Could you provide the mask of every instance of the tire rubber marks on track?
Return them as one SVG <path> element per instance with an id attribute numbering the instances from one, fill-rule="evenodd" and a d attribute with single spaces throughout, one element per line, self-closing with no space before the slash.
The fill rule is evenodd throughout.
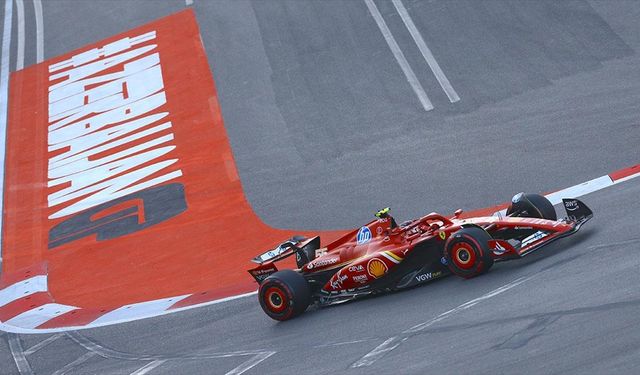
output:
<path id="1" fill-rule="evenodd" d="M 533 276 L 519 278 L 478 298 L 469 301 L 457 307 L 447 311 L 425 322 L 416 325 L 402 332 L 402 334 L 394 337 L 389 338 L 375 348 L 357 361 L 351 365 L 352 368 L 365 367 L 369 366 L 397 347 L 409 338 L 417 334 L 431 326 L 459 312 L 469 309 L 477 304 L 507 291 L 531 279 Z"/>

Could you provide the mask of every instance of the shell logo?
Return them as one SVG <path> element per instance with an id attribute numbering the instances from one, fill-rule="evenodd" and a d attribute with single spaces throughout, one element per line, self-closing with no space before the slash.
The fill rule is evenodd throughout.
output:
<path id="1" fill-rule="evenodd" d="M 377 258 L 373 258 L 368 262 L 367 267 L 367 271 L 369 275 L 377 279 L 378 278 L 382 276 L 388 271 L 388 267 L 387 266 L 384 262 Z"/>

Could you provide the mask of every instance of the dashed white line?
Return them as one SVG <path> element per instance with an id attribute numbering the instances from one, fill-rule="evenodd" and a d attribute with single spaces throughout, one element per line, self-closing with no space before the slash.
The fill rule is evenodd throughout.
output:
<path id="1" fill-rule="evenodd" d="M 16 0 L 17 20 L 18 24 L 17 37 L 17 45 L 16 70 L 20 70 L 24 68 L 25 37 L 25 27 L 24 4 L 24 0 Z"/>
<path id="2" fill-rule="evenodd" d="M 453 103 L 460 101 L 460 98 L 452 86 L 450 82 L 440 67 L 431 51 L 426 44 L 421 34 L 418 30 L 404 5 L 401 0 L 392 0 L 393 4 L 395 7 L 403 22 L 409 31 L 413 39 L 437 80 L 447 96 L 450 102 Z"/>
<path id="3" fill-rule="evenodd" d="M 130 374 L 131 375 L 142 375 L 146 374 L 152 370 L 165 363 L 167 361 L 165 360 L 157 360 L 148 363 L 142 367 L 135 371 Z"/>
<path id="4" fill-rule="evenodd" d="M 352 364 L 351 368 L 366 367 L 371 365 L 388 353 L 397 348 L 401 344 L 413 335 L 414 335 L 458 312 L 468 309 L 483 301 L 505 292 L 531 279 L 533 276 L 519 278 L 503 286 L 465 303 L 453 309 L 447 311 L 425 322 L 416 325 L 402 332 L 403 336 L 401 335 L 392 337 L 386 340 L 357 361 Z"/>
<path id="5" fill-rule="evenodd" d="M 272 351 L 270 352 L 265 352 L 259 353 L 253 357 L 239 365 L 239 366 L 226 373 L 226 375 L 238 375 L 242 374 L 248 370 L 252 368 L 276 353 Z"/>
<path id="6" fill-rule="evenodd" d="M 363 0 L 374 19 L 383 36 L 406 77 L 413 90 L 417 96 L 425 111 L 429 111 L 434 108 L 425 91 L 408 62 L 379 11 L 373 0 Z"/>
<path id="7" fill-rule="evenodd" d="M 9 347 L 19 372 L 22 375 L 32 375 L 33 371 L 26 358 L 25 354 L 23 350 L 21 341 L 17 335 L 9 333 L 8 338 Z"/>
<path id="8" fill-rule="evenodd" d="M 43 61 L 44 55 L 43 36 L 44 32 L 43 27 L 43 11 L 42 4 L 41 0 L 33 0 L 36 22 L 36 62 L 39 63 Z"/>

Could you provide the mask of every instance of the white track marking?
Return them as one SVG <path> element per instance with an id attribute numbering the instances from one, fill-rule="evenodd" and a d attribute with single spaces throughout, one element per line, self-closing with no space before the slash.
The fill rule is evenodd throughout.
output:
<path id="1" fill-rule="evenodd" d="M 347 345 L 365 342 L 373 340 L 371 338 L 367 338 L 367 339 L 356 340 L 341 342 L 332 343 L 317 345 L 313 346 L 313 348 L 318 348 L 331 347 L 338 346 Z"/>
<path id="2" fill-rule="evenodd" d="M 49 303 L 23 312 L 16 316 L 4 322 L 8 325 L 26 328 L 34 329 L 40 325 L 58 316 L 79 308 L 78 307 L 54 303 Z"/>
<path id="3" fill-rule="evenodd" d="M 142 375 L 146 374 L 152 370 L 165 363 L 167 361 L 165 360 L 157 360 L 148 363 L 142 367 L 135 371 L 130 374 L 131 375 Z"/>
<path id="4" fill-rule="evenodd" d="M 226 358 L 246 356 L 253 356 L 265 353 L 265 350 L 240 351 L 216 353 L 204 354 L 166 355 L 144 354 L 136 354 L 123 352 L 105 347 L 76 332 L 72 331 L 65 334 L 83 348 L 96 354 L 104 358 L 125 360 L 132 361 L 144 361 L 167 360 L 198 360 L 203 359 Z"/>
<path id="5" fill-rule="evenodd" d="M 393 4 L 411 35 L 428 65 L 451 103 L 460 102 L 460 98 L 454 89 L 433 55 L 431 51 L 426 44 L 422 36 L 418 30 L 401 0 L 392 0 Z"/>
<path id="6" fill-rule="evenodd" d="M 17 20 L 18 24 L 17 37 L 17 45 L 16 70 L 20 70 L 24 68 L 25 37 L 25 27 L 24 4 L 24 0 L 16 0 Z"/>
<path id="7" fill-rule="evenodd" d="M 239 375 L 254 367 L 277 352 L 263 352 L 258 354 L 246 361 L 241 364 L 237 367 L 226 373 L 226 375 Z"/>
<path id="8" fill-rule="evenodd" d="M 43 25 L 43 11 L 42 4 L 41 0 L 33 0 L 36 22 L 36 62 L 39 63 L 43 61 L 44 57 L 43 34 L 44 34 Z"/>
<path id="9" fill-rule="evenodd" d="M 396 336 L 388 339 L 368 353 L 350 367 L 354 368 L 370 366 L 372 364 L 387 353 L 393 350 L 399 346 L 403 342 L 409 338 L 404 336 L 403 338 Z"/>
<path id="10" fill-rule="evenodd" d="M 426 93 L 409 64 L 383 18 L 373 0 L 364 0 L 365 3 L 393 54 L 414 91 L 422 105 L 425 111 L 429 111 L 434 108 Z"/>
<path id="11" fill-rule="evenodd" d="M 55 334 L 42 341 L 38 343 L 26 350 L 24 352 L 25 355 L 30 355 L 34 353 L 48 345 L 59 338 L 63 336 L 62 334 Z"/>
<path id="12" fill-rule="evenodd" d="M 54 372 L 52 375 L 63 375 L 68 373 L 74 370 L 95 356 L 96 356 L 96 354 L 92 352 L 88 352 L 86 353 L 75 360 L 69 363 L 62 368 Z"/>
<path id="13" fill-rule="evenodd" d="M 184 295 L 182 296 L 174 297 L 127 305 L 120 307 L 101 316 L 91 323 L 99 324 L 107 322 L 122 322 L 126 321 L 132 317 L 156 316 L 167 310 L 171 306 L 185 298 L 189 297 L 191 295 Z"/>
<path id="14" fill-rule="evenodd" d="M 10 350 L 11 352 L 19 372 L 22 375 L 32 375 L 33 373 L 30 365 L 26 358 L 25 354 L 22 347 L 22 344 L 18 336 L 14 334 L 8 334 L 8 339 Z"/>
<path id="15" fill-rule="evenodd" d="M 6 132 L 8 105 L 9 68 L 10 64 L 10 51 L 12 24 L 12 12 L 13 0 L 5 0 L 4 25 L 2 37 L 2 53 L 0 69 L 0 213 L 3 213 L 4 181 L 5 150 L 6 146 Z M 4 215 L 0 214 L 0 242 L 2 239 L 2 221 Z M 0 244 L 0 263 L 2 260 L 2 249 Z"/>
<path id="16" fill-rule="evenodd" d="M 132 314 L 138 310 L 136 309 L 129 309 L 130 315 L 126 316 L 120 316 L 121 319 L 117 320 L 102 321 L 98 323 L 93 322 L 87 325 L 81 326 L 75 326 L 55 328 L 37 329 L 33 329 L 7 324 L 4 324 L 8 322 L 0 322 L 0 331 L 28 334 L 41 333 L 43 334 L 48 333 L 64 332 L 82 329 L 101 327 L 118 323 L 134 321 L 150 317 L 160 316 L 201 307 L 222 303 L 234 300 L 256 295 L 257 291 L 247 293 L 216 300 L 163 311 L 157 311 L 152 315 L 139 316 Z M 148 302 L 143 302 L 140 304 L 144 304 Z M 150 302 L 158 302 L 156 301 L 147 301 Z M 174 302 L 178 302 L 177 298 Z"/>
<path id="17" fill-rule="evenodd" d="M 425 322 L 416 325 L 402 332 L 402 336 L 391 337 L 378 346 L 350 366 L 353 367 L 366 367 L 371 365 L 386 354 L 395 349 L 412 336 L 424 330 L 438 322 L 443 320 L 452 315 L 468 309 L 485 300 L 489 299 L 507 291 L 531 279 L 533 276 L 519 278 L 505 285 L 485 294 L 480 297 L 476 298 L 443 313 Z"/>
<path id="18" fill-rule="evenodd" d="M 185 5 L 188 6 L 194 5 L 193 4 L 193 0 L 185 0 Z"/>
<path id="19" fill-rule="evenodd" d="M 556 192 L 546 195 L 553 205 L 561 203 L 563 198 L 576 198 L 602 189 L 613 185 L 612 179 L 607 175 L 600 177 Z"/>
<path id="20" fill-rule="evenodd" d="M 498 295 L 511 289 L 531 279 L 533 276 L 519 278 L 478 298 L 469 301 L 453 309 L 447 311 L 427 321 L 414 326 L 402 332 L 406 334 L 413 334 L 422 331 L 436 323 L 458 312 L 466 310 L 483 301 Z"/>
<path id="21" fill-rule="evenodd" d="M 0 307 L 16 300 L 38 292 L 43 292 L 47 291 L 47 275 L 38 275 L 11 285 L 1 290 L 0 291 Z"/>

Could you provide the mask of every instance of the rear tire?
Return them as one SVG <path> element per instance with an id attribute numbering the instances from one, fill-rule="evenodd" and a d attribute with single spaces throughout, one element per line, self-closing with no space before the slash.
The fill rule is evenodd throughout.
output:
<path id="1" fill-rule="evenodd" d="M 266 278 L 260 286 L 258 296 L 261 307 L 268 316 L 275 320 L 282 321 L 290 319 L 300 314 L 306 310 L 311 301 L 311 289 L 308 283 L 301 274 L 292 270 L 283 270 L 273 274 Z"/>
<path id="2" fill-rule="evenodd" d="M 524 194 L 523 199 L 518 203 L 518 207 L 514 207 L 513 203 L 506 212 L 509 214 L 516 210 L 525 212 L 516 216 L 520 217 L 539 218 L 556 221 L 558 219 L 554 208 L 550 201 L 544 196 L 537 194 Z"/>
<path id="3" fill-rule="evenodd" d="M 478 227 L 467 227 L 459 230 L 449 237 L 445 245 L 444 252 L 444 256 L 447 261 L 447 265 L 451 272 L 458 276 L 465 278 L 471 278 L 486 272 L 490 269 L 494 262 L 493 258 L 490 253 L 488 243 L 491 237 L 486 231 Z"/>

